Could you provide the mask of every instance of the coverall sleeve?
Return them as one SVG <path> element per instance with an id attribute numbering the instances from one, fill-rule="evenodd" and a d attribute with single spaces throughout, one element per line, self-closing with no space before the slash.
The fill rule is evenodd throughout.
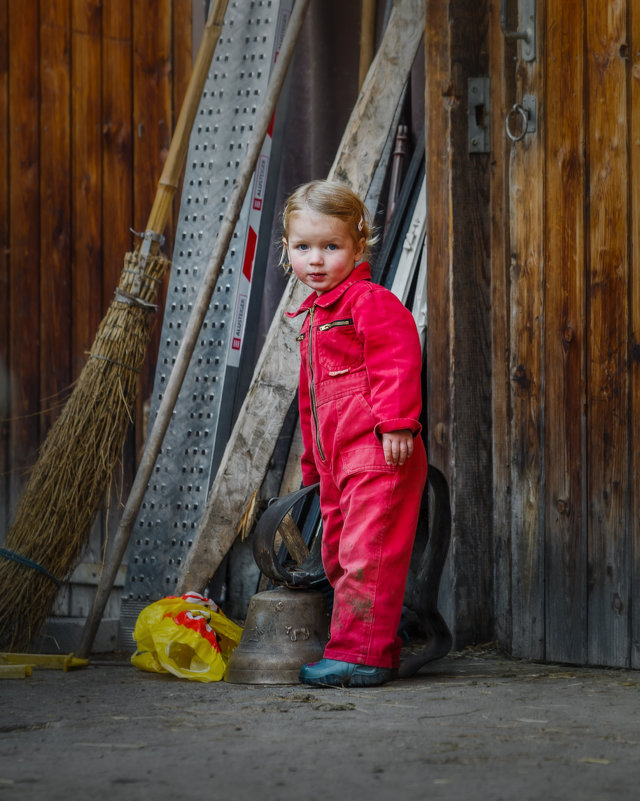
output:
<path id="1" fill-rule="evenodd" d="M 304 486 L 309 486 L 320 481 L 320 477 L 316 468 L 313 453 L 313 433 L 311 419 L 312 414 L 309 388 L 307 376 L 303 362 L 300 372 L 298 402 L 299 410 L 299 416 L 304 449 L 301 459 L 302 477 Z"/>
<path id="2" fill-rule="evenodd" d="M 419 420 L 422 402 L 421 383 L 422 353 L 417 329 L 412 315 L 395 295 L 388 290 L 374 289 L 357 301 L 353 308 L 354 326 L 364 342 L 364 357 L 371 393 L 371 402 L 374 415 L 377 421 L 374 431 L 379 437 L 384 433 L 402 429 L 410 429 L 414 436 L 420 433 L 421 427 Z"/>

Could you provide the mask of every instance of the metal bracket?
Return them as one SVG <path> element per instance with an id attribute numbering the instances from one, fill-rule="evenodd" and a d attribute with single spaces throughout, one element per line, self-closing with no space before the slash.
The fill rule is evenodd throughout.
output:
<path id="1" fill-rule="evenodd" d="M 468 118 L 468 153 L 490 153 L 490 79 L 486 77 L 468 78 L 467 112 Z"/>
<path id="2" fill-rule="evenodd" d="M 528 62 L 536 60 L 536 0 L 519 0 L 519 23 L 525 30 L 513 31 L 507 30 L 507 0 L 501 0 L 500 16 L 501 22 L 501 26 L 505 39 L 510 40 L 521 40 L 521 56 L 523 60 Z"/>

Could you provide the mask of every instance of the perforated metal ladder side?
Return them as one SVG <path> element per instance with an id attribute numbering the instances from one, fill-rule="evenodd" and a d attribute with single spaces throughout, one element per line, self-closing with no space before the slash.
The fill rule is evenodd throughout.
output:
<path id="1" fill-rule="evenodd" d="M 266 188 L 270 175 L 271 137 L 267 135 L 251 189 L 248 193 L 203 326 L 133 531 L 127 558 L 128 565 L 120 613 L 119 646 L 128 649 L 133 643 L 132 634 L 138 614 L 149 602 L 173 593 L 180 566 L 196 530 L 228 432 L 246 323 Z M 294 0 L 253 0 L 230 3 L 191 135 L 150 413 L 152 424 L 181 341 L 241 160 L 251 138 L 254 117 L 267 87 L 269 78 Z"/>

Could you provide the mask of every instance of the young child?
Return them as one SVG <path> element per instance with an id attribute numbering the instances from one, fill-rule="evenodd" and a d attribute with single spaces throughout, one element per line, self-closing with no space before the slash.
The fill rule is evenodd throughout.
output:
<path id="1" fill-rule="evenodd" d="M 301 360 L 299 406 L 304 448 L 302 463 L 304 485 L 318 482 L 323 525 L 322 554 L 326 575 L 335 592 L 329 640 L 322 661 L 303 665 L 299 680 L 311 685 L 370 686 L 388 682 L 399 663 L 400 643 L 397 633 L 423 488 L 426 480 L 427 462 L 418 420 L 421 409 L 421 349 L 413 316 L 390 291 L 372 282 L 369 264 L 360 262 L 373 238 L 368 212 L 358 197 L 342 184 L 316 180 L 299 188 L 286 202 L 283 214 L 284 247 L 295 276 L 314 291 L 291 317 L 305 314 L 300 336 Z"/>

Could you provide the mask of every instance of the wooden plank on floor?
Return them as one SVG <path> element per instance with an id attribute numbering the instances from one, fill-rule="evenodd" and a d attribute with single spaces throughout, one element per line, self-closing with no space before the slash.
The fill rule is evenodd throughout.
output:
<path id="1" fill-rule="evenodd" d="M 548 120 L 553 121 L 547 128 L 546 171 L 545 376 L 546 439 L 545 460 L 546 490 L 545 507 L 545 588 L 548 613 L 546 617 L 546 658 L 560 662 L 583 663 L 586 659 L 587 631 L 586 499 L 584 493 L 585 458 L 584 447 L 585 415 L 585 293 L 584 278 L 585 256 L 585 137 L 584 84 L 584 16 L 582 0 L 549 0 L 547 10 L 546 49 L 548 53 L 545 94 Z"/>
<path id="2" fill-rule="evenodd" d="M 590 664 L 628 665 L 630 654 L 629 623 L 630 605 L 629 480 L 630 438 L 628 400 L 629 381 L 627 369 L 629 313 L 628 297 L 629 275 L 628 240 L 628 101 L 627 62 L 621 46 L 627 42 L 627 9 L 625 3 L 603 4 L 597 0 L 586 0 L 588 134 L 587 145 L 590 161 L 590 178 L 588 204 L 589 258 L 588 297 L 588 456 L 587 475 L 589 542 L 588 656 Z"/>
<path id="3" fill-rule="evenodd" d="M 177 590 L 203 588 L 217 569 L 234 540 L 237 525 L 255 489 L 262 484 L 277 438 L 297 385 L 299 366 L 296 338 L 300 323 L 286 318 L 284 312 L 297 307 L 309 290 L 293 278 L 286 288 L 263 347 L 249 392 L 241 409 L 210 492 L 200 524 L 179 578 Z M 422 0 L 400 0 L 394 6 L 383 40 L 353 111 L 329 176 L 348 185 L 361 197 L 365 196 L 390 129 L 397 102 L 407 78 L 422 36 L 424 7 Z M 378 91 L 380 86 L 385 86 L 385 92 Z"/>

